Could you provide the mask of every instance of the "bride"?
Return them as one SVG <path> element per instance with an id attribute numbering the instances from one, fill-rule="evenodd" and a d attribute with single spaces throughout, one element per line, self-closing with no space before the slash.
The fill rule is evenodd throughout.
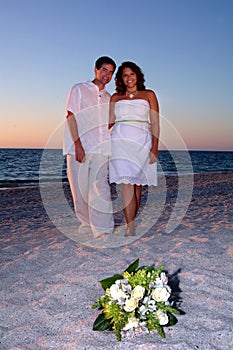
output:
<path id="1" fill-rule="evenodd" d="M 159 132 L 159 107 L 157 98 L 154 91 L 145 88 L 144 81 L 145 83 L 144 75 L 139 67 L 135 63 L 127 61 L 122 63 L 117 72 L 115 77 L 116 89 L 116 93 L 112 95 L 110 102 L 110 109 L 109 128 L 111 129 L 112 153 L 109 165 L 109 175 L 110 183 L 114 183 L 121 184 L 122 198 L 122 204 L 127 227 L 125 236 L 135 236 L 135 228 L 134 221 L 140 205 L 142 185 L 157 185 L 157 166 L 158 154 Z"/>

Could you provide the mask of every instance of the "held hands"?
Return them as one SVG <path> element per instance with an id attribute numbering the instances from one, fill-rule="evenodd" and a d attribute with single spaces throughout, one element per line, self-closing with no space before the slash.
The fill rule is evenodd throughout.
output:
<path id="1" fill-rule="evenodd" d="M 74 142 L 75 150 L 75 157 L 76 161 L 81 162 L 79 163 L 84 163 L 85 161 L 85 152 L 81 143 L 80 139 L 79 139 Z"/>

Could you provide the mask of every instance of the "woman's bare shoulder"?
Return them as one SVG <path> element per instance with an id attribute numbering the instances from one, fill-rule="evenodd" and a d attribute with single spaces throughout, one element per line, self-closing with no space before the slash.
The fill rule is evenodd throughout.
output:
<path id="1" fill-rule="evenodd" d="M 114 93 L 111 97 L 111 102 L 117 102 L 120 98 L 122 96 L 117 93 Z"/>
<path id="2" fill-rule="evenodd" d="M 150 89 L 146 89 L 145 92 L 146 93 L 148 97 L 156 97 L 156 95 L 154 91 Z"/>

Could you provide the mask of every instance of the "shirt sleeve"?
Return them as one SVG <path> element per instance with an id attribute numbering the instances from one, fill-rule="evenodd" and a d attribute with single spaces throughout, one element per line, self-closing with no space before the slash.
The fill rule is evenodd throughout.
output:
<path id="1" fill-rule="evenodd" d="M 80 111 L 80 107 L 81 93 L 79 86 L 79 84 L 76 84 L 69 90 L 66 101 L 66 110 L 72 112 L 75 116 Z"/>

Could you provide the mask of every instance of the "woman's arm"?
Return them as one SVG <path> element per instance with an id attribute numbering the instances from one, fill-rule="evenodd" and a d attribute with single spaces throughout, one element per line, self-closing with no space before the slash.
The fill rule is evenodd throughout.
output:
<path id="1" fill-rule="evenodd" d="M 152 146 L 150 152 L 150 159 L 149 163 L 151 164 L 156 162 L 158 159 L 158 154 L 159 136 L 160 132 L 159 117 L 159 106 L 157 98 L 155 94 L 152 90 L 148 90 L 148 98 L 150 106 L 150 118 L 151 124 L 152 142 Z"/>
<path id="2" fill-rule="evenodd" d="M 109 129 L 111 129 L 115 123 L 115 103 L 117 99 L 116 100 L 116 95 L 118 94 L 114 94 L 114 96 L 113 94 L 110 100 L 109 113 Z"/>

